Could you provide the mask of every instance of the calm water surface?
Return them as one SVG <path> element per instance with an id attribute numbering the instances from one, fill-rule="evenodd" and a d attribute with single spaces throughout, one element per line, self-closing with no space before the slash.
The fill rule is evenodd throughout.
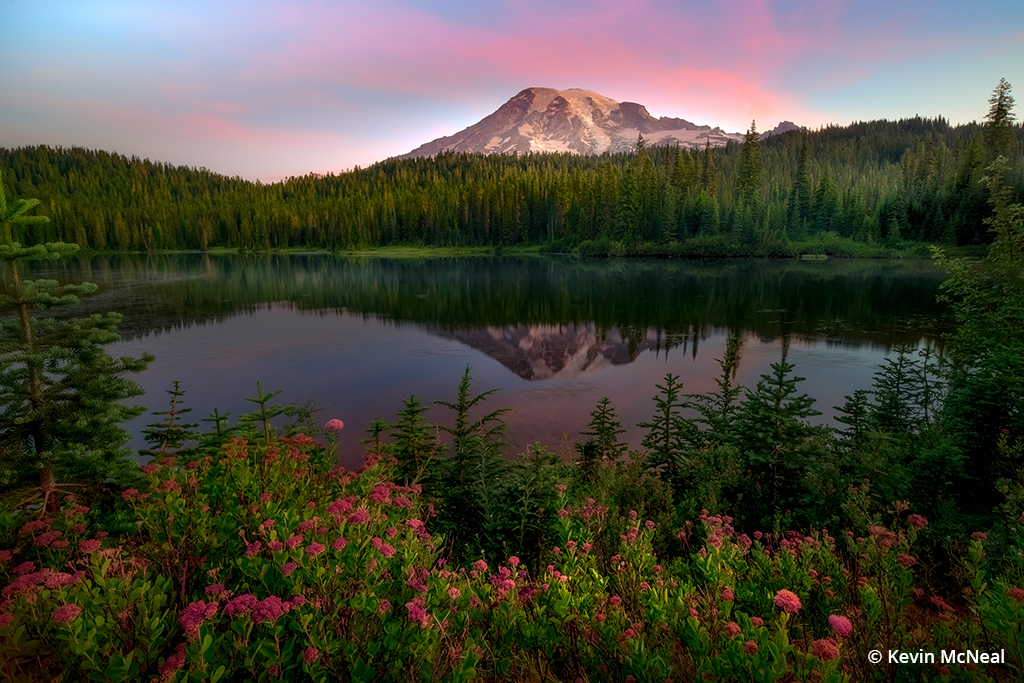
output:
<path id="1" fill-rule="evenodd" d="M 487 408 L 508 407 L 514 453 L 537 441 L 553 447 L 578 437 L 599 398 L 609 396 L 634 447 L 643 435 L 634 425 L 651 417 L 655 387 L 669 371 L 680 376 L 688 393 L 711 391 L 728 334 L 740 334 L 743 343 L 737 381 L 750 388 L 785 353 L 804 380 L 799 389 L 817 399 L 818 421 L 828 422 L 845 395 L 869 386 L 873 372 L 897 344 L 941 348 L 940 336 L 949 324 L 943 308 L 934 301 L 944 274 L 930 262 L 852 261 L 580 261 L 556 258 L 369 259 L 324 256 L 181 255 L 102 257 L 36 265 L 31 275 L 99 283 L 101 290 L 73 313 L 114 310 L 123 314 L 122 342 L 109 347 L 113 356 L 152 353 L 157 359 L 136 379 L 147 392 L 138 402 L 161 411 L 172 380 L 181 380 L 194 422 L 217 408 L 235 416 L 254 407 L 244 397 L 255 395 L 257 380 L 265 390 L 283 389 L 282 402 L 315 400 L 321 422 L 336 417 L 344 420 L 343 459 L 353 464 L 360 457 L 357 442 L 372 418 L 393 419 L 403 400 L 413 394 L 425 402 L 452 400 L 467 363 L 478 389 L 498 389 Z M 448 410 L 434 406 L 427 416 L 449 424 Z M 135 432 L 155 418 L 143 415 L 129 426 Z"/>

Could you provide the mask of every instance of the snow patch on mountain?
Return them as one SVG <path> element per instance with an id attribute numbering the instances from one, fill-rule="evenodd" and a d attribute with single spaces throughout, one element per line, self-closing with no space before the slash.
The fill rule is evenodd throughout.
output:
<path id="1" fill-rule="evenodd" d="M 649 145 L 677 145 L 684 148 L 701 148 L 705 145 L 720 146 L 732 141 L 743 141 L 743 133 L 726 133 L 719 128 L 694 124 L 684 119 L 664 117 L 654 118 L 643 105 L 631 102 L 619 102 L 589 90 L 576 88 L 562 90 L 535 87 L 524 89 L 486 118 L 458 133 L 431 141 L 402 156 L 408 158 L 431 156 L 444 151 L 485 153 L 572 152 L 583 154 L 615 153 L 633 151 L 640 133 Z M 796 129 L 795 124 L 784 122 L 764 136 Z"/>

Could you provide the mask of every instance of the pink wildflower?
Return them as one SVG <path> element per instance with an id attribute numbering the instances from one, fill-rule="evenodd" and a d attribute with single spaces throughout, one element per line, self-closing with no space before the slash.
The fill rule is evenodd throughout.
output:
<path id="1" fill-rule="evenodd" d="M 288 562 L 282 566 L 281 571 L 282 575 L 286 577 L 295 571 L 298 565 L 294 562 Z"/>
<path id="2" fill-rule="evenodd" d="M 245 557 L 250 558 L 254 557 L 259 551 L 263 544 L 259 541 L 254 541 L 256 542 L 246 544 Z"/>
<path id="3" fill-rule="evenodd" d="M 81 612 L 81 607 L 73 603 L 69 603 L 61 606 L 52 614 L 52 620 L 61 623 L 68 623 L 75 619 Z"/>
<path id="4" fill-rule="evenodd" d="M 128 500 L 138 494 L 138 489 L 133 488 L 129 488 L 122 492 L 122 497 L 124 500 Z"/>
<path id="5" fill-rule="evenodd" d="M 347 512 L 352 509 L 352 505 L 347 499 L 339 499 L 329 504 L 326 511 L 330 514 L 342 514 Z"/>
<path id="6" fill-rule="evenodd" d="M 344 425 L 343 421 L 339 419 L 330 419 L 325 425 L 324 430 L 331 432 L 335 432 L 339 431 L 343 429 Z"/>
<path id="7" fill-rule="evenodd" d="M 756 617 L 751 617 L 751 622 L 754 627 L 759 628 L 764 625 L 763 619 L 755 616 Z"/>
<path id="8" fill-rule="evenodd" d="M 477 560 L 474 564 L 475 569 L 480 572 L 484 572 L 487 571 L 488 567 L 487 563 L 483 559 Z"/>
<path id="9" fill-rule="evenodd" d="M 303 660 L 306 665 L 312 664 L 318 660 L 320 656 L 319 651 L 314 647 L 311 646 L 306 648 L 303 654 Z M 340 422 L 340 420 L 332 420 L 332 422 Z M 329 421 L 328 425 L 330 425 Z M 339 425 L 338 429 L 340 429 Z"/>
<path id="10" fill-rule="evenodd" d="M 787 613 L 794 614 L 800 610 L 802 605 L 799 598 L 793 593 L 785 589 L 781 589 L 776 594 L 774 600 L 775 605 Z"/>
<path id="11" fill-rule="evenodd" d="M 279 552 L 285 548 L 285 544 L 280 541 L 273 541 L 268 544 L 268 548 L 273 552 Z"/>
<path id="12" fill-rule="evenodd" d="M 916 562 L 915 558 L 905 553 L 900 555 L 896 558 L 896 562 L 904 567 L 908 568 L 915 564 Z"/>
<path id="13" fill-rule="evenodd" d="M 567 486 L 564 484 L 556 484 L 554 488 L 557 493 L 563 493 L 567 490 Z"/>
<path id="14" fill-rule="evenodd" d="M 288 538 L 285 544 L 288 549 L 291 549 L 302 543 L 304 539 L 302 535 L 297 534 Z"/>
<path id="15" fill-rule="evenodd" d="M 759 649 L 758 645 L 755 641 L 751 640 L 745 643 L 743 647 L 744 653 L 748 655 L 753 655 L 757 654 Z"/>
<path id="16" fill-rule="evenodd" d="M 428 619 L 427 614 L 423 607 L 415 600 L 406 604 L 408 615 L 408 620 L 414 623 L 418 623 L 422 626 L 424 626 Z"/>
<path id="17" fill-rule="evenodd" d="M 181 642 L 178 646 L 174 654 L 167 658 L 163 663 L 159 665 L 158 670 L 161 675 L 160 681 L 163 683 L 172 679 L 175 673 L 181 669 L 186 659 L 185 644 Z"/>
<path id="18" fill-rule="evenodd" d="M 839 656 L 839 651 L 834 640 L 830 639 L 821 639 L 813 641 L 811 649 L 812 654 L 820 659 L 827 661 L 835 659 Z"/>
<path id="19" fill-rule="evenodd" d="M 151 475 L 155 473 L 158 469 L 158 465 L 151 463 L 140 468 L 143 473 L 147 475 Z"/>
<path id="20" fill-rule="evenodd" d="M 350 516 L 347 520 L 349 524 L 355 525 L 364 523 L 369 521 L 370 517 L 369 513 L 365 510 L 358 510 Z"/>
<path id="21" fill-rule="evenodd" d="M 208 595 L 218 595 L 225 592 L 225 586 L 221 583 L 216 583 L 206 587 L 204 592 Z"/>
<path id="22" fill-rule="evenodd" d="M 380 546 L 379 550 L 384 556 L 389 558 L 393 556 L 397 552 L 394 546 L 385 543 Z"/>
<path id="23" fill-rule="evenodd" d="M 325 551 L 325 546 L 319 543 L 315 542 L 308 545 L 305 549 L 306 554 L 311 557 L 315 557 L 319 555 Z"/>
<path id="24" fill-rule="evenodd" d="M 279 598 L 275 596 L 271 596 L 253 605 L 252 619 L 257 622 L 274 622 L 288 611 L 288 606 Z"/>
<path id="25" fill-rule="evenodd" d="M 976 531 L 972 533 L 971 538 L 975 540 L 986 541 L 988 537 L 985 532 Z"/>
<path id="26" fill-rule="evenodd" d="M 181 488 L 180 484 L 173 480 L 166 480 L 160 484 L 159 489 L 167 491 L 179 492 Z"/>
<path id="27" fill-rule="evenodd" d="M 47 547 L 61 536 L 62 536 L 62 532 L 58 530 L 51 530 L 38 535 L 34 540 L 34 544 L 41 547 Z"/>
<path id="28" fill-rule="evenodd" d="M 1024 601 L 1024 590 L 1016 587 L 1011 587 L 1006 592 L 1007 596 L 1013 598 L 1017 603 Z"/>
<path id="29" fill-rule="evenodd" d="M 34 563 L 30 561 L 26 561 L 18 565 L 13 569 L 13 573 L 17 575 L 21 575 L 30 573 L 34 571 L 35 567 Z"/>
<path id="30" fill-rule="evenodd" d="M 9 562 L 13 556 L 12 551 L 8 550 L 0 550 L 0 562 Z"/>
<path id="31" fill-rule="evenodd" d="M 207 603 L 203 601 L 196 601 L 186 606 L 179 619 L 179 623 L 190 640 L 197 636 L 199 627 L 208 619 L 213 617 L 216 613 L 218 606 L 218 602 L 213 602 Z"/>
<path id="32" fill-rule="evenodd" d="M 721 593 L 721 598 L 723 601 L 730 602 L 734 600 L 735 598 L 734 592 L 729 588 L 724 588 Z"/>
<path id="33" fill-rule="evenodd" d="M 455 600 L 459 597 L 461 593 L 460 593 L 459 589 L 453 586 L 448 589 L 448 594 L 451 600 Z"/>
<path id="34" fill-rule="evenodd" d="M 735 622 L 730 622 L 725 625 L 724 630 L 726 636 L 731 638 L 736 636 L 741 633 L 741 629 L 739 625 Z"/>
<path id="35" fill-rule="evenodd" d="M 332 544 L 332 549 L 336 551 L 340 551 L 348 544 L 348 540 L 343 537 L 338 537 Z"/>
<path id="36" fill-rule="evenodd" d="M 377 611 L 381 614 L 385 614 L 389 612 L 391 608 L 391 604 L 389 600 L 383 598 L 378 604 Z"/>
<path id="37" fill-rule="evenodd" d="M 849 637 L 852 632 L 852 623 L 847 617 L 839 615 L 832 615 L 828 617 L 828 621 L 834 633 L 838 636 L 844 638 Z"/>
<path id="38" fill-rule="evenodd" d="M 519 557 L 513 556 L 508 559 L 508 564 L 514 567 L 514 566 L 518 566 L 520 563 Z"/>
<path id="39" fill-rule="evenodd" d="M 225 611 L 231 618 L 249 611 L 258 603 L 258 599 L 254 596 L 250 594 L 244 594 L 236 597 L 226 604 Z"/>
<path id="40" fill-rule="evenodd" d="M 920 515 L 914 514 L 908 515 L 907 521 L 908 523 L 918 529 L 924 528 L 928 523 L 927 519 Z"/>

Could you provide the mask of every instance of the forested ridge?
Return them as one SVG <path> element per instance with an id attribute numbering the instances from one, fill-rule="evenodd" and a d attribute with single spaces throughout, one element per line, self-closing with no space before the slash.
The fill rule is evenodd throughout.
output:
<path id="1" fill-rule="evenodd" d="M 343 250 L 390 245 L 503 246 L 547 244 L 556 249 L 582 248 L 583 253 L 615 253 L 606 245 L 666 245 L 689 242 L 740 253 L 786 253 L 785 245 L 830 233 L 869 245 L 894 246 L 913 241 L 952 245 L 984 244 L 990 238 L 982 220 L 989 216 L 987 191 L 980 181 L 989 163 L 1000 153 L 1011 160 L 1007 181 L 1016 199 L 1024 196 L 1024 166 L 1020 162 L 1024 131 L 1005 110 L 1002 120 L 953 126 L 940 117 L 868 122 L 758 138 L 753 124 L 745 142 L 694 151 L 640 145 L 637 153 L 591 156 L 557 153 L 514 155 L 440 154 L 433 158 L 391 159 L 347 173 L 294 177 L 275 183 L 252 182 L 201 168 L 178 166 L 103 151 L 42 146 L 0 150 L 0 169 L 13 196 L 39 197 L 51 222 L 27 226 L 11 238 L 26 245 L 61 240 L 99 251 L 231 248 L 258 250 L 300 246 Z"/>

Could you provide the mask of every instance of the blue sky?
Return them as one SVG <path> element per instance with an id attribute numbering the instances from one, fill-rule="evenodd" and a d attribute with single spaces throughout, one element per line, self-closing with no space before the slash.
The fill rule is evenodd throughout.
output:
<path id="1" fill-rule="evenodd" d="M 406 152 L 422 143 L 473 124 L 525 87 L 589 88 L 614 99 L 642 102 L 654 116 L 676 116 L 741 132 L 755 119 L 762 131 L 785 119 L 810 127 L 861 120 L 941 115 L 956 123 L 983 119 L 993 87 L 1003 78 L 1024 89 L 1024 2 L 1012 1 L 973 2 L 801 2 L 624 0 L 480 2 L 378 0 L 374 2 L 192 2 L 0 0 L 0 147 L 41 144 L 97 148 L 266 181 L 313 172 L 337 172 Z"/>

